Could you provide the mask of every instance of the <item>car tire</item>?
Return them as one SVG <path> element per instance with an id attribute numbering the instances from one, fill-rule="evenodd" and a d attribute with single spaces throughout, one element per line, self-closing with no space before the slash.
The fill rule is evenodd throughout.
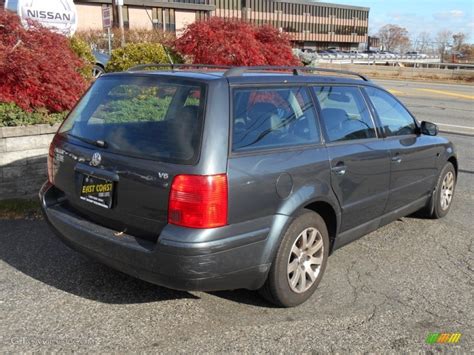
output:
<path id="1" fill-rule="evenodd" d="M 101 66 L 96 64 L 96 65 L 93 66 L 92 71 L 92 75 L 95 80 L 105 73 L 105 69 Z"/>
<path id="2" fill-rule="evenodd" d="M 456 182 L 456 178 L 457 178 L 455 169 L 452 163 L 448 162 L 443 168 L 438 178 L 436 188 L 432 196 L 430 206 L 430 212 L 429 217 L 434 219 L 438 219 L 443 217 L 447 215 L 451 207 L 455 189 Z"/>
<path id="3" fill-rule="evenodd" d="M 259 291 L 262 296 L 270 302 L 281 307 L 291 307 L 296 306 L 304 302 L 313 294 L 321 280 L 326 268 L 330 245 L 326 224 L 320 215 L 314 212 L 307 211 L 296 217 L 285 232 L 269 272 L 268 277 L 264 285 Z"/>

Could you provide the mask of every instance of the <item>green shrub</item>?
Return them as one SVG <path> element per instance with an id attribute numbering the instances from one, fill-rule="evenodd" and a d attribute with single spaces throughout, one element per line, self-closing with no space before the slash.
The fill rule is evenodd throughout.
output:
<path id="1" fill-rule="evenodd" d="M 0 127 L 17 126 L 22 126 L 38 124 L 48 124 L 52 125 L 56 123 L 61 122 L 66 118 L 67 112 L 57 113 L 49 113 L 46 111 L 37 111 L 29 112 L 25 111 L 13 103 L 0 103 Z"/>
<path id="2" fill-rule="evenodd" d="M 115 88 L 108 94 L 115 98 L 100 106 L 98 110 L 94 113 L 94 119 L 102 120 L 106 123 L 132 122 L 147 121 L 162 121 L 165 117 L 171 101 L 172 96 L 159 97 L 157 87 L 145 88 L 133 85 L 124 85 Z"/>
<path id="3" fill-rule="evenodd" d="M 185 61 L 183 57 L 180 54 L 174 50 L 168 47 L 166 47 L 166 49 L 171 59 L 174 64 L 181 64 L 185 63 Z"/>
<path id="4" fill-rule="evenodd" d="M 72 50 L 85 64 L 83 68 L 79 71 L 83 77 L 89 80 L 92 78 L 92 68 L 95 63 L 95 58 L 90 47 L 87 42 L 78 37 L 75 36 L 70 39 L 70 46 Z"/>
<path id="5" fill-rule="evenodd" d="M 169 63 L 169 59 L 162 44 L 157 43 L 130 43 L 123 47 L 113 50 L 110 60 L 107 65 L 106 70 L 110 72 L 117 71 L 124 71 L 136 65 L 151 63 Z"/>
<path id="6" fill-rule="evenodd" d="M 98 119 L 101 119 L 108 123 L 130 122 L 149 121 L 160 121 L 164 119 L 172 97 L 161 98 L 149 96 L 147 97 L 135 97 L 128 100 L 120 100 L 112 101 L 106 106 L 96 112 L 94 116 Z"/>

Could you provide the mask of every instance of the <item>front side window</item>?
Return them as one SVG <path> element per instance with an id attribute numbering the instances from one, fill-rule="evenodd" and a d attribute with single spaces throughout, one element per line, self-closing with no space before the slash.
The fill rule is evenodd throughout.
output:
<path id="1" fill-rule="evenodd" d="M 376 111 L 384 129 L 386 136 L 396 136 L 414 134 L 416 133 L 416 125 L 414 119 L 406 109 L 393 97 L 389 94 L 379 89 L 371 87 L 366 87 L 365 89 Z"/>
<path id="2" fill-rule="evenodd" d="M 233 91 L 233 151 L 239 151 L 253 149 L 263 149 L 296 145 L 315 143 L 319 142 L 319 130 L 316 125 L 315 111 L 306 87 L 297 87 L 295 88 L 285 88 L 271 89 L 267 88 L 237 89 Z"/>
<path id="3" fill-rule="evenodd" d="M 359 139 L 366 139 L 376 137 L 375 128 L 367 106 L 361 92 L 357 87 L 333 86 L 320 86 L 314 88 L 321 110 L 321 118 L 329 141 L 334 142 Z"/>

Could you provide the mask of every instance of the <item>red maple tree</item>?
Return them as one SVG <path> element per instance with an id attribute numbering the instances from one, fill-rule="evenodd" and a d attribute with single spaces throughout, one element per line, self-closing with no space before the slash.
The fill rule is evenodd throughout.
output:
<path id="1" fill-rule="evenodd" d="M 264 65 L 300 65 L 299 61 L 292 54 L 289 38 L 287 35 L 268 25 L 258 27 L 242 21 L 232 20 L 225 20 L 216 16 L 206 21 L 201 21 L 188 25 L 183 34 L 175 42 L 175 47 L 181 54 L 190 58 L 194 64 L 210 64 L 247 66 Z"/>
<path id="2" fill-rule="evenodd" d="M 84 62 L 70 49 L 69 41 L 65 36 L 53 32 L 32 22 L 28 29 L 24 28 L 16 14 L 0 9 L 0 102 L 13 102 L 22 108 L 28 111 L 39 109 L 45 109 L 50 112 L 59 112 L 71 109 L 82 94 L 87 89 L 88 84 L 78 71 L 84 66 Z"/>
<path id="3" fill-rule="evenodd" d="M 260 44 L 260 48 L 262 53 L 267 60 L 267 64 L 272 65 L 301 65 L 301 62 L 293 55 L 290 44 L 290 37 L 286 34 L 269 25 L 264 25 L 256 28 L 256 33 L 255 35 Z"/>

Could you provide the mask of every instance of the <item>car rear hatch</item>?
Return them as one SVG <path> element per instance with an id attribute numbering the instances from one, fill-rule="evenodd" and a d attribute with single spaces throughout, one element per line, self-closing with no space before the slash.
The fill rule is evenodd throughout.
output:
<path id="1" fill-rule="evenodd" d="M 167 222 L 169 193 L 173 176 L 189 171 L 199 158 L 204 115 L 206 85 L 193 80 L 148 74 L 124 74 L 100 77 L 71 113 L 54 139 L 50 149 L 51 163 L 50 181 L 64 194 L 64 206 L 94 222 L 117 231 L 118 236 L 122 232 L 150 240 L 156 240 L 161 230 Z"/>

